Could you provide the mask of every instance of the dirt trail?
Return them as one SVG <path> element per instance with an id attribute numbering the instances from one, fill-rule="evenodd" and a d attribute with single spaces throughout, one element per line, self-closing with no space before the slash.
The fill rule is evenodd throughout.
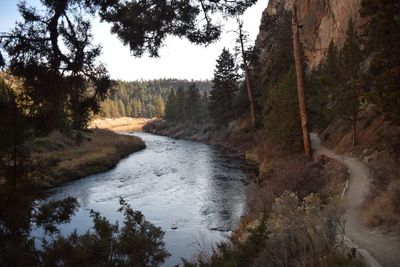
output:
<path id="1" fill-rule="evenodd" d="M 345 235 L 352 241 L 360 247 L 366 250 L 384 267 L 400 267 L 400 237 L 386 234 L 379 230 L 371 230 L 364 225 L 362 218 L 362 205 L 368 194 L 370 187 L 370 173 L 368 168 L 361 160 L 348 156 L 338 155 L 331 150 L 321 145 L 319 137 L 315 134 L 311 134 L 312 147 L 315 151 L 316 155 L 324 155 L 329 158 L 333 159 L 343 164 L 348 168 L 350 175 L 348 188 L 344 197 L 343 202 L 344 213 L 343 220 L 345 227 Z"/>

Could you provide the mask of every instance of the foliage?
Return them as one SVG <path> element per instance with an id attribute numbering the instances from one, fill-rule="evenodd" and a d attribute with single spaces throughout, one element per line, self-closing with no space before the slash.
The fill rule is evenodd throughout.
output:
<path id="1" fill-rule="evenodd" d="M 323 205 L 318 194 L 310 194 L 301 200 L 295 193 L 285 191 L 279 198 L 275 199 L 272 210 L 267 217 L 264 212 L 260 218 L 251 223 L 238 242 L 219 244 L 208 259 L 199 258 L 194 264 L 184 260 L 184 266 L 189 267 L 194 266 L 205 267 L 220 266 L 224 267 L 251 266 L 357 266 L 355 262 L 347 259 L 337 249 L 341 241 L 336 238 L 340 225 L 337 215 L 337 209 L 335 203 L 331 202 L 327 205 Z"/>
<path id="2" fill-rule="evenodd" d="M 197 122 L 201 120 L 202 109 L 202 105 L 203 105 L 201 96 L 198 89 L 195 84 L 192 84 L 189 88 L 186 94 L 186 100 L 184 106 L 184 108 L 185 120 L 191 122 Z"/>
<path id="3" fill-rule="evenodd" d="M 128 45 L 135 56 L 139 56 L 148 51 L 151 56 L 158 56 L 158 49 L 168 35 L 174 35 L 180 37 L 185 37 L 193 43 L 200 44 L 207 44 L 219 39 L 222 29 L 220 23 L 212 16 L 218 12 L 225 16 L 233 16 L 242 14 L 246 9 L 254 4 L 257 0 L 240 0 L 236 1 L 222 0 L 202 0 L 190 1 L 186 0 L 174 1 L 165 1 L 151 0 L 149 1 L 108 1 L 117 3 L 101 10 L 100 15 L 101 19 L 112 24 L 112 32 L 118 35 L 124 44 Z M 99 0 L 96 2 L 108 2 Z"/>
<path id="4" fill-rule="evenodd" d="M 217 64 L 214 73 L 213 84 L 213 88 L 210 93 L 209 106 L 209 112 L 213 119 L 217 124 L 223 125 L 228 123 L 233 120 L 235 116 L 234 105 L 235 98 L 237 95 L 239 83 L 238 68 L 235 63 L 234 57 L 225 47 L 217 60 Z"/>
<path id="5" fill-rule="evenodd" d="M 175 120 L 182 122 L 183 121 L 186 119 L 185 109 L 187 96 L 182 86 L 177 90 L 176 95 L 176 115 Z"/>
<path id="6" fill-rule="evenodd" d="M 133 210 L 123 199 L 119 200 L 121 205 L 119 211 L 124 214 L 123 226 L 119 227 L 118 222 L 113 224 L 96 212 L 91 210 L 91 216 L 93 220 L 93 230 L 79 236 L 76 231 L 65 237 L 59 234 L 58 225 L 68 223 L 78 207 L 77 199 L 71 198 L 43 203 L 36 200 L 43 197 L 40 190 L 32 190 L 32 187 L 19 187 L 17 190 L 2 186 L 0 192 L 1 196 L 0 217 L 0 266 L 7 266 L 148 266 L 157 266 L 164 262 L 169 255 L 165 249 L 163 240 L 164 232 L 146 220 L 141 212 Z M 46 234 L 41 241 L 43 245 L 39 249 L 35 244 L 35 237 L 31 236 L 32 228 L 42 228 Z"/>
<path id="7" fill-rule="evenodd" d="M 32 227 L 42 227 L 49 235 L 59 232 L 55 225 L 69 222 L 70 218 L 78 207 L 76 200 L 71 198 L 67 198 L 63 200 L 53 201 L 40 205 L 37 199 L 43 197 L 39 189 L 30 184 L 28 179 L 19 179 L 24 182 L 24 186 L 20 181 L 18 188 L 3 186 L 0 189 L 0 266 L 40 266 L 41 261 L 39 256 L 39 252 L 35 247 L 35 240 L 31 233 Z"/>
<path id="8" fill-rule="evenodd" d="M 220 243 L 214 251 L 209 259 L 198 259 L 197 263 L 192 263 L 184 259 L 183 260 L 184 266 L 187 267 L 197 266 L 202 267 L 218 267 L 251 266 L 261 251 L 266 248 L 268 237 L 269 232 L 267 228 L 267 217 L 264 213 L 260 220 L 255 228 L 249 230 L 249 237 L 243 242 L 237 244 L 237 246 L 233 246 L 233 244 L 227 243 Z"/>
<path id="9" fill-rule="evenodd" d="M 357 32 L 354 27 L 352 20 L 350 20 L 346 34 L 346 40 L 342 48 L 339 52 L 333 42 L 331 41 L 325 60 L 318 70 L 313 71 L 308 77 L 308 84 L 311 92 L 307 100 L 310 105 L 311 121 L 314 128 L 323 128 L 336 116 L 350 120 L 353 128 L 353 146 L 357 145 L 358 133 L 358 123 L 360 111 L 364 107 L 365 99 L 365 75 L 363 74 L 362 65 L 364 58 L 363 52 L 360 48 L 360 41 Z"/>
<path id="10" fill-rule="evenodd" d="M 6 178 L 6 182 L 14 187 L 18 185 L 18 176 L 20 176 L 24 170 L 22 165 L 24 160 L 26 159 L 26 148 L 22 147 L 24 142 L 27 137 L 27 129 L 28 125 L 26 117 L 24 115 L 22 107 L 18 103 L 17 96 L 13 90 L 6 83 L 3 78 L 0 78 L 0 177 L 2 176 Z"/>
<path id="11" fill-rule="evenodd" d="M 41 254 L 44 266 L 77 266 L 77 265 L 90 266 L 159 266 L 169 255 L 164 248 L 164 242 L 162 241 L 164 234 L 161 229 L 146 221 L 142 213 L 134 210 L 121 198 L 119 211 L 124 214 L 123 226 L 120 228 L 118 223 L 112 224 L 106 218 L 101 216 L 99 212 L 92 211 L 90 212 L 93 222 L 93 231 L 79 236 L 76 231 L 66 237 L 60 237 L 50 242 L 44 241 L 43 250 Z"/>
<path id="12" fill-rule="evenodd" d="M 255 106 L 255 110 L 258 118 L 264 119 L 262 115 L 268 107 L 268 88 L 277 85 L 280 81 L 294 64 L 291 25 L 292 12 L 284 10 L 281 4 L 276 16 L 263 16 L 260 27 L 260 31 L 268 33 L 268 36 L 263 37 L 263 42 L 267 42 L 265 48 L 268 52 L 268 57 L 262 57 L 261 51 L 255 51 L 250 70 L 251 75 L 251 79 L 253 82 Z"/>
<path id="13" fill-rule="evenodd" d="M 124 227 L 118 229 L 118 224 L 111 224 L 98 213 L 92 212 L 95 232 L 80 236 L 74 233 L 68 237 L 64 237 L 59 234 L 58 224 L 68 223 L 78 207 L 77 200 L 69 197 L 62 200 L 52 201 L 45 201 L 45 195 L 40 186 L 40 182 L 52 176 L 49 168 L 58 163 L 52 158 L 45 159 L 39 158 L 33 159 L 30 152 L 29 145 L 25 132 L 29 129 L 25 115 L 16 101 L 16 96 L 3 80 L 0 80 L 0 110 L 1 114 L 0 125 L 1 144 L 1 154 L 0 177 L 6 180 L 5 184 L 0 185 L 0 266 L 75 266 L 80 264 L 98 266 L 108 266 L 112 265 L 125 266 L 156 266 L 164 261 L 169 254 L 164 249 L 163 237 L 164 233 L 145 219 L 139 211 L 133 211 L 128 204 L 121 200 L 121 212 L 125 213 Z M 35 237 L 31 235 L 33 228 L 42 228 L 45 234 L 42 240 L 42 247 L 38 248 L 35 242 Z M 109 229 L 114 229 L 111 236 L 106 234 Z M 79 136 L 83 137 L 79 131 L 76 135 L 77 141 Z M 106 248 L 114 250 L 107 252 Z"/>
<path id="14" fill-rule="evenodd" d="M 159 48 L 168 35 L 188 38 L 191 42 L 199 44 L 208 44 L 218 39 L 221 33 L 221 25 L 214 18 L 214 13 L 221 13 L 227 17 L 242 14 L 246 9 L 254 4 L 257 0 L 230 1 L 226 0 L 210 1 L 167 1 L 161 2 L 157 0 L 145 1 L 99 0 L 63 0 L 59 1 L 41 1 L 42 9 L 28 7 L 24 1 L 17 5 L 23 21 L 16 24 L 14 29 L 9 33 L 0 35 L 0 44 L 10 58 L 9 68 L 14 75 L 24 78 L 26 96 L 31 102 L 31 116 L 35 123 L 36 128 L 45 133 L 55 130 L 71 128 L 81 129 L 86 127 L 90 114 L 99 112 L 99 102 L 104 100 L 112 84 L 104 66 L 96 62 L 101 52 L 101 47 L 93 44 L 92 39 L 90 17 L 97 13 L 102 20 L 112 24 L 112 30 L 124 44 L 128 45 L 134 55 L 139 56 L 147 51 L 153 56 L 157 56 Z M 4 66 L 4 59 L 1 53 L 0 67 Z M 151 107 L 153 113 L 157 107 Z"/>
<path id="15" fill-rule="evenodd" d="M 165 104 L 171 91 L 175 91 L 180 87 L 187 89 L 194 82 L 201 92 L 205 92 L 211 89 L 211 81 L 197 81 L 189 82 L 188 80 L 168 79 L 157 79 L 159 80 L 139 81 L 128 82 L 122 81 L 116 81 L 114 87 L 113 85 L 111 95 L 104 100 L 101 104 L 100 113 L 100 117 L 121 117 L 125 112 L 125 116 L 150 118 L 155 117 L 163 117 L 164 115 Z M 121 108 L 115 108 L 116 104 Z"/>
<path id="16" fill-rule="evenodd" d="M 177 98 L 174 90 L 171 90 L 169 95 L 168 96 L 165 109 L 165 119 L 169 121 L 173 121 L 176 119 L 177 115 Z"/>
<path id="17" fill-rule="evenodd" d="M 287 149 L 293 150 L 297 149 L 300 143 L 301 137 L 299 118 L 298 101 L 297 95 L 295 74 L 293 69 L 291 69 L 276 86 L 269 88 L 269 103 L 268 103 L 270 111 L 265 116 L 265 127 L 271 138 L 275 143 Z"/>
<path id="18" fill-rule="evenodd" d="M 88 120 L 89 112 L 98 112 L 98 102 L 104 98 L 111 83 L 104 67 L 100 64 L 96 64 L 97 58 L 100 54 L 100 47 L 92 44 L 92 38 L 89 20 L 78 14 L 88 7 L 76 1 L 43 1 L 43 11 L 29 7 L 23 2 L 18 5 L 23 21 L 16 24 L 15 28 L 9 34 L 1 36 L 1 44 L 10 57 L 9 68 L 14 75 L 24 78 L 25 96 L 31 100 L 30 115 L 35 122 L 35 126 L 45 133 L 55 129 L 64 129 L 69 126 L 79 129 L 86 126 Z"/>
<path id="19" fill-rule="evenodd" d="M 300 200 L 296 194 L 291 192 L 286 191 L 280 197 L 276 199 L 267 225 L 272 234 L 268 240 L 267 247 L 260 255 L 256 261 L 255 266 L 282 266 L 337 266 L 336 260 L 341 260 L 336 249 L 339 244 L 336 238 L 339 222 L 336 209 L 334 203 L 327 205 L 323 205 L 318 195 L 311 194 Z"/>
<path id="20" fill-rule="evenodd" d="M 201 94 L 196 84 L 197 83 L 192 83 L 186 91 L 181 87 L 177 91 L 171 90 L 166 103 L 165 118 L 167 121 L 194 123 L 198 124 L 204 122 L 208 117 L 207 108 L 208 96 L 206 91 L 202 96 Z"/>
<path id="21" fill-rule="evenodd" d="M 343 87 L 338 90 L 335 94 L 339 104 L 338 111 L 341 110 L 346 115 L 354 116 L 354 114 L 358 114 L 360 106 L 361 96 L 361 88 L 360 84 L 361 73 L 362 53 L 359 47 L 360 42 L 352 21 L 350 20 L 346 34 L 346 40 L 339 54 L 340 75 L 343 82 Z"/>
<path id="22" fill-rule="evenodd" d="M 337 89 L 343 86 L 343 81 L 341 80 L 338 50 L 333 41 L 331 41 L 324 61 L 319 68 L 311 72 L 307 77 L 307 86 L 309 93 L 307 96 L 310 118 L 310 124 L 312 128 L 318 129 L 322 129 L 328 125 L 336 114 L 335 98 L 334 94 Z"/>
<path id="23" fill-rule="evenodd" d="M 387 115 L 388 119 L 396 124 L 400 124 L 400 49 L 399 45 L 400 39 L 400 6 L 398 0 L 386 0 L 382 1 L 366 0 L 362 0 L 361 3 L 360 15 L 367 19 L 364 28 L 364 36 L 365 40 L 364 44 L 367 52 L 371 57 L 368 70 L 370 87 L 371 89 L 370 97 L 372 101 L 380 106 Z"/>
<path id="24" fill-rule="evenodd" d="M 237 18 L 238 27 L 238 31 L 234 31 L 237 34 L 235 50 L 235 56 L 240 58 L 240 68 L 242 69 L 244 76 L 244 80 L 242 86 L 240 86 L 235 105 L 236 109 L 240 108 L 237 114 L 249 113 L 253 128 L 255 125 L 255 117 L 254 100 L 253 93 L 254 95 L 253 83 L 251 79 L 250 69 L 250 65 L 253 61 L 257 60 L 257 51 L 254 46 L 249 46 L 249 40 L 248 33 L 243 30 L 243 21 Z M 250 109 L 243 109 L 244 106 L 248 107 Z M 248 99 L 242 99 L 246 95 Z M 247 91 L 244 93 L 243 91 Z"/>
<path id="25" fill-rule="evenodd" d="M 155 99 L 155 115 L 156 117 L 161 118 L 164 116 L 165 107 L 164 102 L 161 96 L 159 94 Z"/>

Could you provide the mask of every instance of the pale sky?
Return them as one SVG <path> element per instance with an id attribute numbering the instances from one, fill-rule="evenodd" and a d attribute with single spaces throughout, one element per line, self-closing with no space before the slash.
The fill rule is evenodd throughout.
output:
<path id="1" fill-rule="evenodd" d="M 229 31 L 235 30 L 237 26 L 234 19 L 227 21 L 221 21 L 224 25 L 224 32 L 221 39 L 217 42 L 205 47 L 191 44 L 185 39 L 181 39 L 174 37 L 168 37 L 164 45 L 161 49 L 159 58 L 151 58 L 145 55 L 140 58 L 136 58 L 130 54 L 129 48 L 124 46 L 115 35 L 110 34 L 110 25 L 106 23 L 93 22 L 93 33 L 95 43 L 102 45 L 103 49 L 100 61 L 105 64 L 110 74 L 111 78 L 116 79 L 129 80 L 168 78 L 197 79 L 203 80 L 212 78 L 216 61 L 224 46 L 232 50 L 235 45 L 235 34 Z M 257 35 L 263 10 L 267 7 L 268 0 L 258 0 L 258 2 L 246 11 L 242 18 L 244 22 L 244 28 L 249 34 L 251 40 L 254 41 Z M 12 28 L 15 21 L 20 18 L 16 8 L 17 0 L 0 0 L 1 5 L 0 14 L 0 32 L 5 32 Z M 33 6 L 37 6 L 38 0 L 27 0 L 26 2 Z"/>

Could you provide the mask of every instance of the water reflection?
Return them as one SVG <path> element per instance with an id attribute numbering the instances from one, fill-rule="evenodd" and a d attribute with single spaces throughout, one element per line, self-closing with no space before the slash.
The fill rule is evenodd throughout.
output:
<path id="1" fill-rule="evenodd" d="M 165 240 L 167 250 L 173 255 L 166 261 L 165 266 L 171 266 L 180 262 L 180 257 L 191 258 L 196 249 L 193 243 L 199 240 L 209 240 L 215 242 L 224 236 L 225 232 L 230 231 L 238 222 L 245 209 L 245 186 L 242 181 L 246 178 L 246 174 L 239 168 L 244 162 L 230 156 L 226 153 L 213 147 L 199 143 L 174 139 L 143 133 L 137 133 L 146 143 L 147 149 L 133 154 L 120 162 L 117 167 L 112 170 L 69 183 L 51 191 L 50 199 L 60 199 L 67 196 L 77 197 L 81 207 L 70 223 L 62 226 L 61 230 L 65 235 L 77 227 L 80 234 L 88 230 L 91 225 L 91 221 L 88 215 L 90 209 L 98 210 L 112 221 L 121 219 L 121 215 L 116 212 L 119 198 L 124 197 L 133 207 L 142 211 L 148 220 L 160 227 L 166 232 Z"/>

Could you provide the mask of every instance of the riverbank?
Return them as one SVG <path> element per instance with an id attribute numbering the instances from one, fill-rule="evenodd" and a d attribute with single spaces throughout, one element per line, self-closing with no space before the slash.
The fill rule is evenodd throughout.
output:
<path id="1" fill-rule="evenodd" d="M 143 126 L 143 130 L 146 132 L 178 139 L 188 140 L 206 143 L 207 144 L 221 146 L 235 152 L 239 152 L 244 153 L 254 145 L 254 139 L 257 134 L 251 131 L 247 131 L 238 123 L 231 124 L 229 127 L 222 127 L 218 128 L 212 124 L 175 123 L 164 120 L 157 119 L 150 121 Z"/>
<path id="2" fill-rule="evenodd" d="M 277 145 L 269 141 L 268 135 L 264 130 L 253 131 L 248 129 L 248 125 L 244 122 L 236 122 L 227 127 L 218 129 L 214 126 L 210 125 L 195 125 L 179 123 L 173 123 L 163 120 L 154 120 L 144 126 L 144 131 L 155 134 L 162 135 L 174 138 L 197 141 L 209 144 L 222 146 L 232 151 L 242 153 L 246 159 L 258 168 L 258 175 L 249 186 L 248 200 L 249 204 L 246 221 L 250 221 L 258 217 L 260 213 L 266 209 L 270 209 L 275 199 L 279 197 L 283 192 L 288 191 L 296 192 L 301 199 L 312 193 L 316 193 L 321 194 L 323 198 L 327 198 L 340 195 L 347 178 L 347 172 L 343 166 L 336 162 L 323 157 L 317 158 L 312 162 L 305 158 L 301 150 L 296 150 L 288 151 Z"/>
<path id="3" fill-rule="evenodd" d="M 349 179 L 346 167 L 323 156 L 316 155 L 314 162 L 310 162 L 304 159 L 301 152 L 285 152 L 280 147 L 269 142 L 268 133 L 256 132 L 249 133 L 249 144 L 243 147 L 241 143 L 236 143 L 232 137 L 245 136 L 248 130 L 236 130 L 237 123 L 218 131 L 207 126 L 195 125 L 173 124 L 163 121 L 157 121 L 145 126 L 145 130 L 154 133 L 185 139 L 190 139 L 208 143 L 216 143 L 232 148 L 244 149 L 247 158 L 258 165 L 260 174 L 255 185 L 248 195 L 249 209 L 241 224 L 234 233 L 232 240 L 238 240 L 231 249 L 237 254 L 244 251 L 240 248 L 246 244 L 248 239 L 260 223 L 260 214 L 266 211 L 269 217 L 279 216 L 288 221 L 295 221 L 295 218 L 286 218 L 284 214 L 276 214 L 276 209 L 292 210 L 291 203 L 296 202 L 295 206 L 304 207 L 315 193 L 318 199 L 325 209 L 331 209 L 334 214 L 320 214 L 327 220 L 336 220 L 348 207 L 338 205 L 347 179 Z M 381 239 L 394 244 L 399 227 L 398 197 L 399 187 L 398 176 L 399 146 L 398 139 L 400 128 L 386 123 L 383 114 L 373 108 L 369 108 L 362 114 L 366 115 L 359 120 L 359 143 L 354 149 L 351 144 L 352 138 L 352 126 L 338 119 L 333 121 L 321 135 L 328 145 L 337 151 L 355 156 L 367 163 L 371 171 L 368 175 L 368 179 L 372 179 L 371 191 L 357 208 L 359 224 L 371 233 L 377 231 L 367 228 L 379 226 L 393 233 L 385 236 Z M 296 234 L 290 237 L 283 234 L 281 238 L 275 239 L 283 232 L 295 232 L 302 230 L 288 224 L 284 231 L 279 228 L 276 232 L 273 220 L 267 219 L 264 226 L 273 233 L 273 239 L 278 242 L 283 238 L 300 239 L 302 243 L 304 237 Z M 297 221 L 297 224 L 321 225 L 318 221 L 306 216 L 303 221 Z M 394 253 L 381 261 L 396 261 Z M 315 233 L 317 239 L 329 233 Z M 364 246 L 368 250 L 373 251 L 373 247 Z M 270 255 L 266 258 L 270 260 L 275 255 Z M 342 246 L 332 242 L 332 246 Z M 388 248 L 398 248 L 389 244 Z M 336 227 L 341 231 L 339 223 Z M 292 196 L 289 192 L 296 192 Z M 337 259 L 341 257 L 339 252 Z"/>
<path id="4" fill-rule="evenodd" d="M 326 266 L 362 266 L 349 259 L 337 248 L 340 241 L 326 237 L 336 236 L 336 231 L 340 231 L 340 224 L 337 219 L 340 213 L 339 200 L 348 176 L 346 168 L 339 163 L 324 157 L 318 157 L 313 161 L 307 160 L 300 149 L 293 148 L 289 151 L 270 141 L 268 134 L 263 130 L 252 131 L 245 123 L 237 121 L 226 127 L 220 127 L 209 125 L 201 125 L 179 124 L 158 120 L 150 123 L 143 127 L 145 131 L 174 138 L 193 140 L 211 144 L 223 146 L 231 150 L 243 153 L 247 159 L 258 166 L 259 174 L 247 187 L 247 209 L 239 224 L 233 232 L 228 243 L 223 244 L 223 253 L 215 253 L 204 251 L 198 255 L 197 261 L 210 263 L 208 265 L 226 266 L 226 261 L 240 266 L 252 262 L 257 266 L 264 266 L 284 258 L 288 265 L 295 264 L 295 260 L 287 258 L 287 255 L 294 255 L 307 265 Z M 287 242 L 287 240 L 295 240 L 296 245 Z M 213 255 L 210 257 L 204 259 L 204 255 Z"/>
<path id="5" fill-rule="evenodd" d="M 93 130 L 82 132 L 74 132 L 67 134 L 56 132 L 51 133 L 49 136 L 37 138 L 29 144 L 32 149 L 32 157 L 34 161 L 39 163 L 38 165 L 44 166 L 45 171 L 38 182 L 41 186 L 48 187 L 57 185 L 72 180 L 81 178 L 85 176 L 105 171 L 114 167 L 123 158 L 134 152 L 146 148 L 145 144 L 139 137 L 117 134 L 109 130 L 101 129 L 91 129 Z"/>
<path id="6" fill-rule="evenodd" d="M 99 118 L 92 120 L 89 124 L 89 128 L 92 129 L 108 129 L 113 131 L 118 132 L 142 131 L 143 127 L 143 126 L 152 121 L 153 121 L 153 119 L 143 118 L 121 117 L 119 118 Z"/>

